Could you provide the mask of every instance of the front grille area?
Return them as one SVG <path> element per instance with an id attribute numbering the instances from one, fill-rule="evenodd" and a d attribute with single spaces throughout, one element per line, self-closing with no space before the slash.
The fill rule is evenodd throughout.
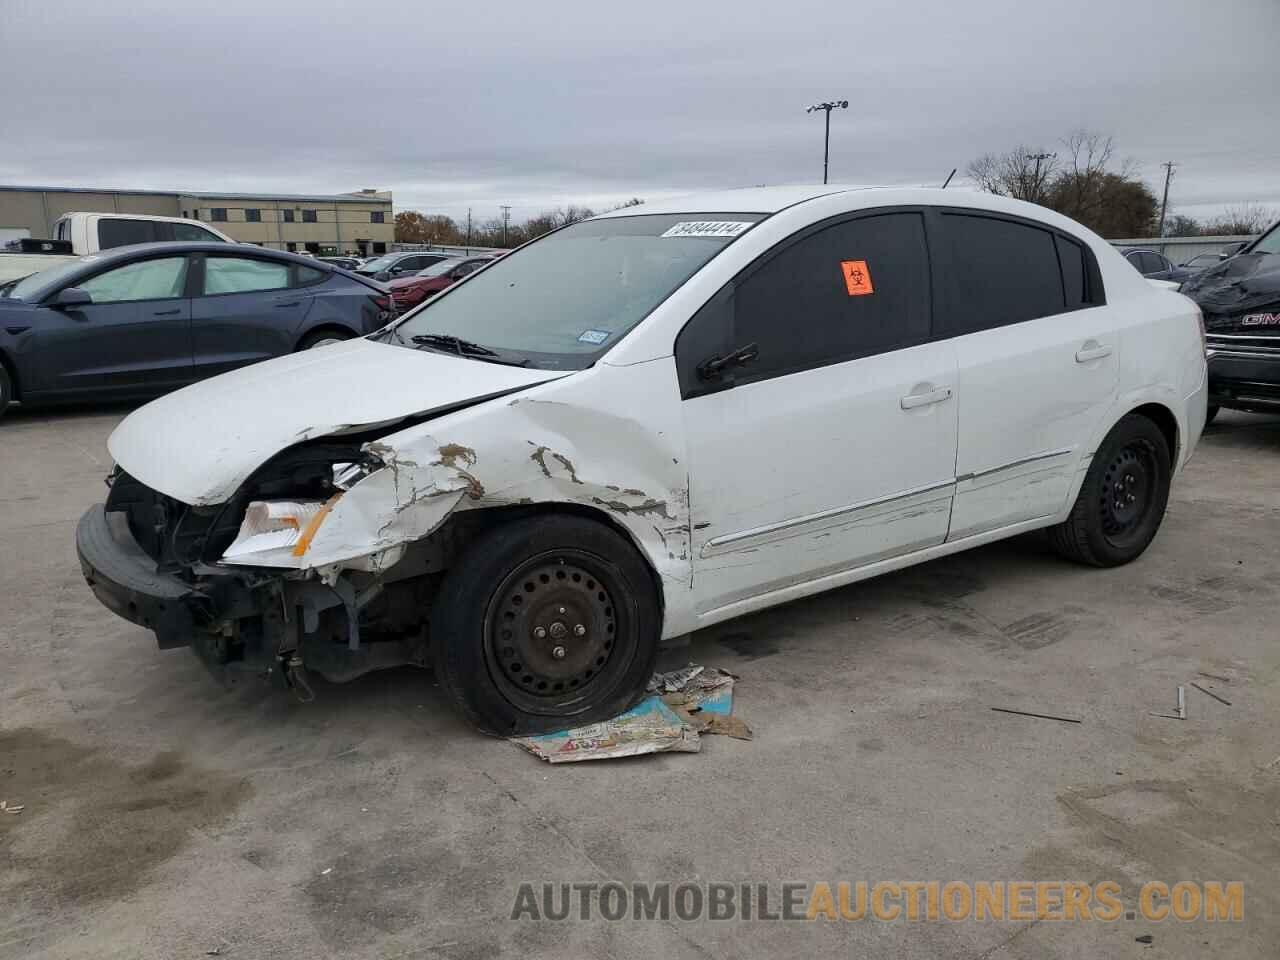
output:
<path id="1" fill-rule="evenodd" d="M 156 561 L 158 571 L 177 572 L 198 558 L 210 529 L 220 511 L 198 511 L 179 501 L 152 489 L 117 467 L 111 478 L 111 490 L 106 503 L 107 512 L 124 512 L 132 536 L 145 553 Z"/>

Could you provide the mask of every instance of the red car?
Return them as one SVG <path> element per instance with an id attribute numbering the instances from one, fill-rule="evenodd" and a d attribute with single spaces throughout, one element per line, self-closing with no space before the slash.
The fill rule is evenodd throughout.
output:
<path id="1" fill-rule="evenodd" d="M 402 313 L 495 259 L 493 254 L 466 258 L 451 258 L 436 263 L 409 277 L 393 280 L 388 284 L 397 313 Z"/>

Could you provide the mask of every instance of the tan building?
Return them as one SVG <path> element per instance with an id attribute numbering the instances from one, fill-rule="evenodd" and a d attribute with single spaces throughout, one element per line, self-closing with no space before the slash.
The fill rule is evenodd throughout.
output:
<path id="1" fill-rule="evenodd" d="M 336 254 L 372 255 L 387 252 L 394 239 L 394 220 L 391 191 L 366 190 L 338 195 L 244 194 L 12 186 L 0 186 L 0 237 L 22 236 L 50 237 L 57 218 L 69 212 L 135 213 L 196 219 L 209 223 L 236 240 L 277 249 L 305 251 L 323 255 Z"/>

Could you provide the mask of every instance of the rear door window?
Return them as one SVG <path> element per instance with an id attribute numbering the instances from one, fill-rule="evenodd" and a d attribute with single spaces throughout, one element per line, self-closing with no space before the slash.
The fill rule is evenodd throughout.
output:
<path id="1" fill-rule="evenodd" d="M 931 302 L 930 266 L 922 215 L 913 211 L 861 217 L 819 229 L 782 249 L 736 284 L 733 294 L 733 346 L 759 345 L 759 358 L 735 372 L 735 382 L 744 383 L 898 349 L 927 340 L 930 334 Z"/>
<path id="2" fill-rule="evenodd" d="M 289 268 L 287 264 L 249 258 L 211 256 L 205 260 L 203 291 L 204 295 L 214 295 L 283 289 L 289 287 Z"/>
<path id="3" fill-rule="evenodd" d="M 154 242 L 156 239 L 153 221 L 115 218 L 105 218 L 98 221 L 98 249 L 105 250 L 127 245 Z"/>
<path id="4" fill-rule="evenodd" d="M 1054 235 L 1048 230 L 1009 220 L 971 214 L 944 212 L 941 216 L 947 297 L 939 318 L 943 331 L 951 335 L 974 332 L 1060 313 L 1067 309 L 1063 281 Z"/>

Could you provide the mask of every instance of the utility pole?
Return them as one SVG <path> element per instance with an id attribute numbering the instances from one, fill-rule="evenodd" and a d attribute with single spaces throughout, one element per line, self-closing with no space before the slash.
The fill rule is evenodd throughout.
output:
<path id="1" fill-rule="evenodd" d="M 1040 180 L 1040 167 L 1042 161 L 1051 159 L 1056 157 L 1056 153 L 1049 153 L 1044 152 L 1031 155 L 1031 159 L 1035 160 L 1035 167 L 1033 187 L 1033 196 L 1026 198 L 1032 202 L 1038 202 L 1042 194 L 1042 190 Z"/>
<path id="2" fill-rule="evenodd" d="M 831 111 L 836 108 L 847 109 L 848 105 L 848 100 L 831 101 L 813 105 L 807 108 L 806 112 L 810 113 L 820 110 L 825 111 L 825 121 L 823 179 L 823 183 L 827 185 L 828 177 L 830 120 Z"/>
<path id="3" fill-rule="evenodd" d="M 465 245 L 469 247 L 471 243 L 472 223 L 472 211 L 470 207 L 468 209 L 467 219 L 466 238 Z"/>
<path id="4" fill-rule="evenodd" d="M 1158 236 L 1163 237 L 1166 217 L 1169 187 L 1173 170 L 1175 166 L 1174 162 L 1170 161 L 1160 165 L 1166 167 L 1166 175 L 1162 200 L 1158 233 Z"/>
<path id="5" fill-rule="evenodd" d="M 508 230 L 510 219 L 511 206 L 507 205 L 501 205 L 500 208 L 502 212 L 503 230 L 503 246 L 506 247 L 508 243 Z"/>

